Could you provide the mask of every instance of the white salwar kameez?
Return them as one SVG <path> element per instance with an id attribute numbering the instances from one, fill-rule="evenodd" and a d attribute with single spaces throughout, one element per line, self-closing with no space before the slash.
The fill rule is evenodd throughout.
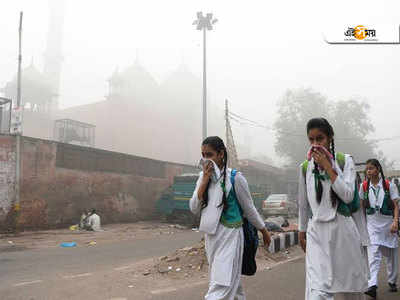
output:
<path id="1" fill-rule="evenodd" d="M 209 264 L 209 275 L 210 279 L 208 292 L 205 296 L 205 300 L 246 300 L 245 295 L 240 281 L 241 275 L 244 240 L 242 227 L 236 228 L 229 228 L 224 226 L 220 221 L 222 210 L 222 189 L 220 185 L 222 178 L 216 183 L 211 181 L 208 190 L 208 206 L 201 210 L 201 205 L 198 196 L 198 189 L 202 181 L 203 174 L 201 171 L 193 196 L 190 201 L 190 208 L 192 212 L 196 214 L 201 211 L 201 217 L 199 230 L 205 233 L 205 241 L 206 253 Z M 246 179 L 239 171 L 235 177 L 235 190 L 238 201 L 243 211 L 244 215 L 257 229 L 261 229 L 265 226 L 253 203 Z M 231 169 L 227 169 L 226 182 L 226 189 L 228 195 L 232 187 L 230 181 Z"/>
<path id="2" fill-rule="evenodd" d="M 306 260 L 306 300 L 324 299 L 364 299 L 363 293 L 367 288 L 367 266 L 362 251 L 362 243 L 359 231 L 352 217 L 346 217 L 337 213 L 337 205 L 332 207 L 330 191 L 331 187 L 342 201 L 349 203 L 353 200 L 355 188 L 355 179 L 356 175 L 354 163 L 350 155 L 346 155 L 343 173 L 336 161 L 334 167 L 338 175 L 333 185 L 329 179 L 321 181 L 323 187 L 322 202 L 318 204 L 316 197 L 315 183 L 313 171 L 314 167 L 313 159 L 309 162 L 305 180 L 302 168 L 300 166 L 299 185 L 299 231 L 306 232 L 307 239 Z M 313 214 L 310 219 L 310 210 Z"/>
<path id="3" fill-rule="evenodd" d="M 370 286 L 378 286 L 378 275 L 382 258 L 382 256 L 386 256 L 386 261 L 388 278 L 388 282 L 392 284 L 396 283 L 398 275 L 398 237 L 397 233 L 391 233 L 390 229 L 393 222 L 393 217 L 384 215 L 380 213 L 379 209 L 376 209 L 375 213 L 371 215 L 367 215 L 367 226 L 371 242 L 371 244 L 368 248 L 368 256 L 371 275 L 368 285 Z M 371 184 L 370 185 L 368 193 L 368 197 L 372 208 L 381 208 L 383 204 L 385 193 L 381 179 L 376 187 Z M 397 201 L 399 197 L 397 188 L 394 184 L 390 183 L 390 198 Z M 360 198 L 364 199 L 364 194 L 363 187 L 361 184 L 360 191 Z"/>
<path id="4" fill-rule="evenodd" d="M 368 232 L 366 219 L 365 204 L 364 205 L 364 209 L 361 208 L 356 212 L 352 214 L 352 217 L 355 223 L 357 228 L 360 235 L 362 248 L 362 253 L 365 265 L 365 267 L 367 271 L 367 275 L 368 281 L 370 278 L 370 274 L 368 256 L 368 248 L 370 245 L 370 241 L 369 234 Z M 360 202 L 363 201 L 361 197 Z"/>

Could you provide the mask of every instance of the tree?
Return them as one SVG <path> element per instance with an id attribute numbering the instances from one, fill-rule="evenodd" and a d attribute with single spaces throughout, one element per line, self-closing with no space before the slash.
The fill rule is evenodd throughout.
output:
<path id="1" fill-rule="evenodd" d="M 276 138 L 275 149 L 278 154 L 279 155 L 287 159 L 290 165 L 298 164 L 305 159 L 305 154 L 307 150 L 308 146 L 306 131 L 305 127 L 308 120 L 314 117 L 319 116 L 327 117 L 327 99 L 322 95 L 310 89 L 298 89 L 294 90 L 287 90 L 283 97 L 278 103 L 278 118 L 274 124 L 274 128 L 276 132 Z"/>
<path id="2" fill-rule="evenodd" d="M 356 162 L 365 162 L 368 158 L 377 157 L 383 158 L 381 153 L 378 153 L 376 142 L 369 140 L 365 137 L 374 132 L 374 127 L 368 115 L 370 106 L 367 102 L 359 100 L 353 98 L 345 101 L 328 101 L 326 97 L 310 89 L 294 89 L 286 92 L 278 104 L 278 119 L 274 124 L 274 128 L 276 132 L 276 138 L 275 149 L 280 156 L 285 157 L 288 161 L 289 165 L 294 167 L 304 161 L 309 144 L 307 140 L 306 131 L 306 124 L 309 119 L 316 117 L 324 117 L 329 120 L 335 131 L 335 148 L 342 152 L 352 154 Z"/>
<path id="3" fill-rule="evenodd" d="M 336 147 L 342 152 L 347 153 L 351 153 L 356 162 L 365 162 L 367 159 L 377 157 L 377 147 L 376 142 L 371 141 L 366 138 L 367 135 L 372 133 L 376 130 L 368 116 L 368 114 L 370 107 L 368 103 L 364 101 L 358 101 L 355 99 L 351 99 L 346 101 L 340 101 L 332 103 L 332 112 L 330 121 L 335 131 L 335 135 L 337 138 L 335 140 Z"/>

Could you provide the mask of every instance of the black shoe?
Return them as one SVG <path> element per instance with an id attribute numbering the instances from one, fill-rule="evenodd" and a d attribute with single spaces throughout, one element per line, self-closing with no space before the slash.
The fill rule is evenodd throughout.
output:
<path id="1" fill-rule="evenodd" d="M 389 283 L 389 287 L 390 287 L 389 291 L 392 292 L 397 292 L 398 291 L 396 283 Z"/>
<path id="2" fill-rule="evenodd" d="M 366 290 L 365 294 L 375 299 L 377 295 L 377 286 L 375 285 L 370 287 L 369 287 L 367 291 Z"/>

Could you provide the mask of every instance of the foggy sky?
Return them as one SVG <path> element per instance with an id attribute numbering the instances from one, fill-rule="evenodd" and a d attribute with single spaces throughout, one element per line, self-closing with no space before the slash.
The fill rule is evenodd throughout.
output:
<path id="1" fill-rule="evenodd" d="M 345 24 L 351 25 L 400 24 L 400 3 L 396 1 L 336 1 L 329 4 L 324 1 L 272 1 L 178 0 L 116 1 L 94 0 L 77 1 L 67 0 L 63 52 L 64 60 L 61 81 L 61 107 L 67 107 L 103 100 L 108 91 L 106 81 L 118 65 L 121 71 L 137 60 L 160 82 L 166 78 L 183 62 L 201 79 L 201 34 L 191 25 L 198 11 L 213 12 L 219 21 L 208 37 L 208 65 L 210 100 L 222 108 L 225 98 L 229 99 L 235 112 L 264 124 L 271 125 L 275 117 L 275 104 L 287 88 L 310 87 L 335 100 L 358 96 L 369 100 L 372 107 L 371 115 L 377 130 L 373 139 L 400 135 L 398 123 L 400 112 L 400 46 L 381 46 L 327 45 L 322 38 L 323 27 L 335 24 L 341 27 Z M 17 66 L 17 44 L 18 12 L 24 10 L 24 39 L 23 44 L 24 66 L 28 66 L 33 56 L 36 67 L 42 70 L 48 22 L 48 0 L 2 0 L 0 6 L 0 83 L 1 87 L 14 76 Z M 237 129 L 237 139 L 240 144 L 250 135 L 250 143 L 256 153 L 265 151 L 268 156 L 274 157 L 271 132 L 260 129 Z M 400 139 L 380 143 L 381 148 L 390 159 L 400 160 Z"/>

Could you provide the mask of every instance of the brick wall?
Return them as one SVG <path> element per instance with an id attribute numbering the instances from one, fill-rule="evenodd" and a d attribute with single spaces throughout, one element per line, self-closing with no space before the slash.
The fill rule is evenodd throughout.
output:
<path id="1" fill-rule="evenodd" d="M 16 169 L 15 150 L 15 138 L 11 138 L 7 136 L 0 135 L 0 223 L 4 223 L 6 220 L 12 204 L 15 199 L 15 173 Z"/>
<path id="2" fill-rule="evenodd" d="M 83 209 L 96 208 L 102 218 L 102 223 L 123 222 L 129 222 L 149 217 L 154 211 L 154 205 L 163 192 L 172 182 L 174 176 L 187 172 L 196 172 L 195 168 L 190 166 L 154 160 L 125 154 L 31 138 L 23 137 L 21 146 L 22 156 L 22 166 L 20 200 L 21 211 L 18 220 L 20 228 L 30 229 L 60 227 L 77 223 Z M 6 215 L 12 203 L 15 177 L 15 137 L 9 136 L 0 136 L 0 160 L 1 164 L 0 177 L 0 210 Z M 7 185 L 2 182 L 13 181 Z"/>

